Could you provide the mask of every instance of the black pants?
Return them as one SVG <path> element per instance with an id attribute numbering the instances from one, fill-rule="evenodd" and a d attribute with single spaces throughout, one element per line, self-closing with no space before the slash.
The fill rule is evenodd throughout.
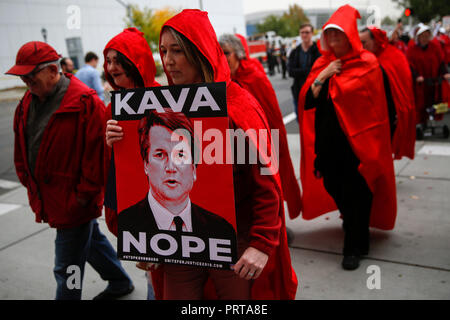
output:
<path id="1" fill-rule="evenodd" d="M 336 168 L 322 168 L 321 172 L 323 176 L 323 180 L 324 186 L 327 191 L 334 199 L 343 218 L 344 224 L 343 224 L 345 235 L 343 253 L 345 255 L 364 255 L 368 254 L 369 248 L 369 228 L 370 214 L 372 203 L 372 194 L 366 182 L 355 165 L 347 165 Z"/>

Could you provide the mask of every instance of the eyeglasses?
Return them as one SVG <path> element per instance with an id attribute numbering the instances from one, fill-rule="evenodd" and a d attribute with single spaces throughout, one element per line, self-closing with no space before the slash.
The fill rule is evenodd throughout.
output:
<path id="1" fill-rule="evenodd" d="M 28 79 L 33 79 L 36 75 L 47 67 L 55 63 L 53 62 L 47 62 L 49 63 L 44 63 L 40 65 L 36 66 L 36 67 L 34 70 L 27 74 L 20 76 L 21 78 Z"/>
<path id="2" fill-rule="evenodd" d="M 224 51 L 224 53 L 227 57 L 228 56 L 233 52 L 228 51 Z"/>

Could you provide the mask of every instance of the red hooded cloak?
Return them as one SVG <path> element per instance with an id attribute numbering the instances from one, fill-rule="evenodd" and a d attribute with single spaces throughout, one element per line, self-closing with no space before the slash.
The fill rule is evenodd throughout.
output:
<path id="1" fill-rule="evenodd" d="M 227 105 L 229 117 L 237 126 L 245 131 L 251 128 L 270 130 L 262 110 L 258 103 L 250 94 L 235 83 L 231 81 L 229 67 L 225 56 L 219 44 L 214 30 L 205 11 L 186 9 L 166 22 L 162 28 L 171 27 L 189 39 L 204 56 L 212 66 L 215 82 L 226 82 L 227 88 Z M 287 245 L 280 179 L 278 174 L 274 173 L 271 177 L 273 181 L 273 188 L 279 195 L 280 203 L 278 212 L 274 212 L 272 216 L 260 216 L 257 210 L 253 212 L 252 218 L 255 222 L 250 229 L 250 241 L 249 245 L 269 254 L 269 259 L 261 275 L 252 282 L 251 299 L 294 299 L 297 288 L 297 279 L 291 264 L 290 253 Z M 152 273 L 152 277 L 156 298 L 162 298 L 164 265 Z M 205 297 L 210 298 L 214 297 L 215 292 L 210 281 L 205 288 Z M 173 84 L 172 78 L 168 75 L 169 84 Z M 264 199 L 250 199 L 255 202 Z"/>
<path id="2" fill-rule="evenodd" d="M 236 72 L 232 79 L 253 95 L 258 101 L 265 113 L 270 129 L 279 129 L 279 150 L 280 176 L 283 188 L 283 194 L 284 198 L 287 202 L 290 218 L 293 219 L 300 215 L 301 209 L 301 192 L 296 178 L 289 151 L 287 138 L 287 134 L 275 92 L 270 82 L 265 73 L 260 71 L 261 64 L 257 61 L 250 60 L 247 49 L 246 50 L 246 59 L 242 59 Z M 241 36 L 237 35 L 240 39 L 244 46 L 246 48 L 246 40 Z"/>
<path id="3" fill-rule="evenodd" d="M 110 40 L 105 47 L 103 52 L 104 58 L 104 66 L 105 77 L 109 83 L 115 90 L 119 90 L 120 88 L 116 86 L 111 75 L 109 73 L 107 69 L 107 61 L 106 57 L 109 50 L 113 49 L 121 53 L 129 59 L 137 68 L 144 82 L 145 87 L 150 87 L 161 86 L 155 80 L 156 68 L 151 49 L 143 36 L 142 32 L 135 28 L 127 28 Z M 105 206 L 105 217 L 108 228 L 113 234 L 117 235 L 117 211 Z M 104 159 L 105 163 L 105 180 L 108 176 L 111 160 L 111 156 L 112 150 L 109 146 L 105 146 L 105 155 Z M 112 119 L 111 108 L 111 104 L 109 104 L 106 109 L 105 116 L 106 121 Z"/>
<path id="4" fill-rule="evenodd" d="M 375 56 L 362 48 L 357 28 L 356 19 L 360 17 L 359 12 L 348 4 L 339 8 L 330 18 L 323 28 L 330 24 L 338 25 L 345 33 L 353 49 L 341 58 L 342 64 L 341 73 L 333 75 L 329 80 L 329 95 L 333 102 L 339 123 L 356 157 L 360 160 L 359 171 L 364 178 L 373 195 L 370 219 L 370 226 L 387 230 L 394 229 L 396 214 L 396 195 L 394 171 L 390 141 L 390 132 L 382 73 Z M 299 95 L 299 110 L 301 146 L 301 179 L 303 187 L 303 217 L 309 220 L 336 209 L 334 201 L 325 190 L 321 181 L 314 176 L 314 144 L 315 134 L 314 123 L 315 109 L 304 111 L 304 105 L 307 92 L 321 71 L 328 66 L 330 62 L 337 59 L 322 38 L 319 46 L 322 56 L 317 59 Z"/>
<path id="5" fill-rule="evenodd" d="M 250 55 L 247 41 L 246 41 L 245 37 L 239 34 L 235 34 L 240 40 L 244 48 L 246 55 L 246 59 L 254 64 L 254 67 L 261 71 L 261 72 L 265 74 L 265 70 L 263 66 L 259 60 L 255 58 L 251 58 Z"/>
<path id="6" fill-rule="evenodd" d="M 437 84 L 438 78 L 442 75 L 441 68 L 444 61 L 444 56 L 442 50 L 436 42 L 430 41 L 427 47 L 424 50 L 419 44 L 415 43 L 408 47 L 407 56 L 408 60 L 413 72 L 413 77 L 416 111 L 416 123 L 425 123 L 427 119 L 427 115 L 425 109 L 435 103 L 442 102 L 441 90 L 441 86 Z M 419 83 L 415 80 L 419 75 L 426 79 L 423 83 Z M 427 79 L 434 79 L 432 84 L 427 84 Z M 446 83 L 444 82 L 444 88 L 446 88 Z"/>
<path id="7" fill-rule="evenodd" d="M 402 155 L 414 159 L 415 138 L 416 134 L 415 125 L 415 107 L 412 76 L 406 56 L 398 49 L 389 43 L 386 32 L 376 27 L 369 27 L 379 48 L 376 55 L 380 64 L 386 73 L 389 80 L 390 87 L 397 115 L 397 126 L 392 141 L 392 149 L 395 159 L 401 159 Z"/>

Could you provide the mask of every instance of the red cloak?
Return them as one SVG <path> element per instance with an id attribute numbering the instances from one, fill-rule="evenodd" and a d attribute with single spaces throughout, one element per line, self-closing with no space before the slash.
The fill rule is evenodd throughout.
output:
<path id="1" fill-rule="evenodd" d="M 448 65 L 450 62 L 450 39 L 447 35 L 443 34 L 439 34 L 439 35 L 435 37 L 432 41 L 436 43 L 441 49 L 441 53 L 442 53 L 445 64 Z M 448 105 L 450 105 L 450 85 L 448 81 L 444 81 L 443 80 L 441 89 L 442 91 L 442 99 L 440 99 L 444 102 L 447 102 Z"/>
<path id="2" fill-rule="evenodd" d="M 283 188 L 283 194 L 284 198 L 287 202 L 290 219 L 293 219 L 300 215 L 301 209 L 301 194 L 299 185 L 296 178 L 289 151 L 287 138 L 287 134 L 275 92 L 270 82 L 265 73 L 260 71 L 258 65 L 262 65 L 257 61 L 250 60 L 247 53 L 247 58 L 240 60 L 240 64 L 235 74 L 231 78 L 252 94 L 258 101 L 265 113 L 270 129 L 279 129 L 279 164 L 280 176 Z M 245 43 L 245 38 L 241 38 L 241 42 Z"/>
<path id="3" fill-rule="evenodd" d="M 359 171 L 367 183 L 373 195 L 370 222 L 370 226 L 387 230 L 394 229 L 396 214 L 396 195 L 394 171 L 391 148 L 389 123 L 382 74 L 381 70 L 375 56 L 362 48 L 357 28 L 356 19 L 360 17 L 359 12 L 348 4 L 341 7 L 333 14 L 325 25 L 333 24 L 342 28 L 350 42 L 352 49 L 349 53 L 340 58 L 343 64 L 340 73 L 333 76 L 329 79 L 329 95 L 333 102 L 339 123 L 354 153 L 360 161 Z M 323 56 L 317 59 L 299 95 L 299 109 L 301 148 L 301 180 L 303 188 L 303 217 L 309 220 L 336 209 L 335 203 L 325 190 L 321 181 L 314 176 L 314 140 L 315 134 L 314 121 L 315 109 L 304 111 L 304 105 L 307 92 L 318 75 L 331 62 L 338 58 L 329 50 L 322 37 L 319 48 Z"/>
<path id="4" fill-rule="evenodd" d="M 261 72 L 265 74 L 265 70 L 262 64 L 259 60 L 255 58 L 251 58 L 249 52 L 248 44 L 244 36 L 243 36 L 239 34 L 235 34 L 240 40 L 244 48 L 246 55 L 246 59 L 254 64 L 254 67 L 261 71 Z"/>
<path id="5" fill-rule="evenodd" d="M 205 11 L 186 9 L 167 21 L 162 28 L 171 27 L 182 34 L 195 45 L 200 52 L 209 62 L 213 69 L 215 82 L 227 82 L 227 105 L 229 117 L 237 126 L 245 131 L 251 128 L 270 130 L 264 113 L 256 100 L 246 91 L 231 81 L 229 67 L 225 56 L 219 44 L 214 30 Z M 281 186 L 279 175 L 275 173 L 269 176 L 273 181 L 273 188 L 280 195 L 279 211 L 268 217 L 259 216 L 257 211 L 253 212 L 252 220 L 257 221 L 250 230 L 250 245 L 260 249 L 264 248 L 270 249 L 269 259 L 262 273 L 252 284 L 251 299 L 294 299 L 297 288 L 297 278 L 291 263 L 290 253 L 287 244 Z M 160 299 L 163 295 L 163 279 L 164 265 L 152 273 L 152 277 L 156 298 Z M 210 280 L 205 289 L 205 298 L 214 298 L 216 293 Z M 171 77 L 166 72 L 169 84 L 173 84 Z M 276 234 L 275 238 L 267 237 L 266 234 Z M 258 201 L 258 199 L 252 199 L 249 201 Z"/>
<path id="6" fill-rule="evenodd" d="M 416 123 L 424 123 L 427 119 L 427 115 L 425 109 L 435 103 L 442 102 L 441 90 L 441 86 L 437 85 L 436 81 L 441 75 L 441 66 L 444 62 L 444 58 L 441 47 L 433 41 L 430 41 L 427 47 L 424 49 L 416 43 L 408 47 L 407 56 L 411 68 L 412 68 L 414 79 L 413 78 L 416 110 Z M 426 81 L 419 83 L 415 80 L 419 75 L 426 79 L 434 79 L 434 84 L 430 85 L 427 85 Z M 445 88 L 446 83 L 442 86 Z"/>
<path id="7" fill-rule="evenodd" d="M 395 159 L 400 159 L 404 156 L 414 159 L 414 153 L 416 132 L 415 127 L 415 107 L 412 76 L 406 56 L 398 49 L 389 43 L 386 32 L 376 27 L 369 27 L 379 48 L 376 54 L 378 61 L 383 68 L 387 75 L 397 115 L 397 123 L 395 132 L 392 141 L 392 149 Z"/>
<path id="8" fill-rule="evenodd" d="M 121 89 L 115 85 L 112 77 L 107 70 L 107 62 L 106 57 L 109 50 L 113 49 L 125 55 L 137 68 L 144 82 L 145 87 L 161 86 L 155 80 L 156 68 L 151 50 L 141 31 L 135 28 L 127 28 L 110 40 L 105 47 L 103 52 L 104 58 L 104 71 L 106 79 L 115 90 Z M 117 212 L 105 206 L 105 218 L 108 228 L 113 234 L 117 235 Z M 105 178 L 107 180 L 111 161 L 111 153 L 112 149 L 108 146 L 105 146 L 104 166 Z M 109 104 L 106 109 L 105 114 L 105 121 L 112 119 L 111 108 L 111 104 Z M 107 182 L 105 181 L 105 186 Z"/>

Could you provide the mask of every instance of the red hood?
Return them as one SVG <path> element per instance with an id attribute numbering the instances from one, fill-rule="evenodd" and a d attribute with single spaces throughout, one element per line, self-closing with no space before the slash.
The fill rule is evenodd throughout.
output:
<path id="1" fill-rule="evenodd" d="M 246 59 L 250 59 L 249 50 L 247 42 L 244 36 L 241 35 L 236 33 L 235 36 L 238 37 L 242 44 L 244 48 L 246 56 Z"/>
<path id="2" fill-rule="evenodd" d="M 213 69 L 215 82 L 230 82 L 230 70 L 225 56 L 217 40 L 216 34 L 209 20 L 207 12 L 196 9 L 185 9 L 180 13 L 171 18 L 163 25 L 162 30 L 166 27 L 170 27 L 182 34 L 194 44 L 197 48 L 209 62 Z M 172 85 L 173 81 L 166 71 L 169 84 Z M 163 66 L 165 70 L 164 62 L 161 55 L 161 59 L 163 62 Z"/>
<path id="3" fill-rule="evenodd" d="M 135 28 L 127 28 L 110 40 L 105 47 L 103 52 L 104 58 L 104 68 L 105 76 L 110 85 L 116 90 L 120 89 L 115 85 L 111 76 L 107 71 L 107 67 L 106 56 L 109 49 L 113 49 L 125 55 L 137 68 L 142 78 L 143 78 L 145 87 L 159 86 L 155 81 L 156 68 L 151 50 L 141 31 Z"/>
<path id="4" fill-rule="evenodd" d="M 363 47 L 359 37 L 356 20 L 361 18 L 359 12 L 354 8 L 349 5 L 345 5 L 336 10 L 327 22 L 322 29 L 323 31 L 329 25 L 335 25 L 341 28 L 348 38 L 350 43 L 353 50 L 345 56 L 340 58 L 341 60 L 345 60 L 360 54 L 363 49 Z M 319 50 L 323 56 L 329 56 L 329 60 L 335 60 L 336 58 L 332 52 L 329 49 L 324 38 L 324 32 L 322 32 L 321 38 L 319 44 Z M 353 19 L 350 17 L 354 17 Z"/>
<path id="5" fill-rule="evenodd" d="M 251 69 L 250 73 L 254 71 L 253 69 L 260 71 L 264 74 L 265 74 L 265 70 L 261 63 L 258 59 L 252 58 L 251 57 L 250 58 L 248 45 L 246 40 L 245 37 L 239 34 L 235 34 L 235 36 L 237 36 L 241 42 L 243 46 L 245 51 L 246 57 L 245 59 L 240 60 L 240 66 L 238 70 L 239 73 L 243 73 L 247 72 Z M 234 77 L 240 77 L 238 76 L 234 75 L 236 76 Z M 235 79 L 234 78 L 232 77 L 234 81 Z"/>
<path id="6" fill-rule="evenodd" d="M 388 39 L 385 31 L 378 28 L 374 26 L 370 26 L 368 29 L 370 30 L 373 36 L 375 41 L 379 47 L 384 49 L 389 43 L 389 39 Z"/>

